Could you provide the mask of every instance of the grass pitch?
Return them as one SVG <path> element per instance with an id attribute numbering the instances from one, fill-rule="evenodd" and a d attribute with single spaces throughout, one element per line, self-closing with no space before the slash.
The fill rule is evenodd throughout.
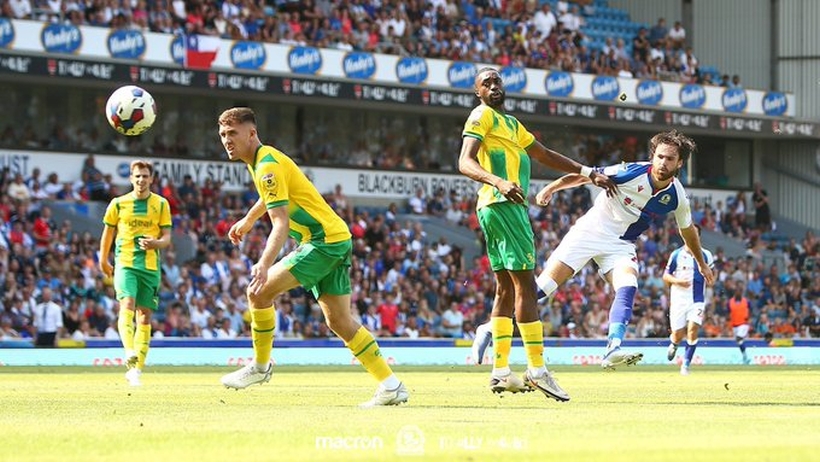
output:
<path id="1" fill-rule="evenodd" d="M 0 461 L 121 461 L 128 460 L 173 461 L 415 460 L 664 461 L 816 461 L 820 420 L 820 370 L 816 367 L 694 367 L 690 377 L 679 376 L 677 368 L 640 366 L 607 374 L 596 367 L 555 367 L 559 381 L 573 399 L 567 403 L 554 402 L 537 393 L 497 396 L 486 388 L 490 369 L 482 367 L 397 368 L 397 372 L 412 392 L 409 405 L 362 411 L 355 406 L 370 397 L 376 384 L 358 367 L 277 367 L 272 382 L 240 391 L 222 389 L 218 379 L 228 368 L 149 368 L 143 376 L 143 387 L 134 389 L 125 384 L 123 369 L 62 368 L 0 368 Z"/>

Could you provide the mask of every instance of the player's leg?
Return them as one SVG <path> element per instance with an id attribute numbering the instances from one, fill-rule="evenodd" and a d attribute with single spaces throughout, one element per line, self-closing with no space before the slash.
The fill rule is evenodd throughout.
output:
<path id="1" fill-rule="evenodd" d="M 735 338 L 742 355 L 742 360 L 744 364 L 748 364 L 751 362 L 747 355 L 746 350 L 745 340 L 748 335 L 749 325 L 744 323 L 743 325 L 737 326 L 733 328 Z"/>
<path id="2" fill-rule="evenodd" d="M 667 350 L 667 357 L 668 361 L 674 360 L 678 348 L 686 335 L 686 306 L 679 302 L 672 301 L 670 305 L 669 317 L 671 334 L 670 335 L 670 343 Z"/>
<path id="3" fill-rule="evenodd" d="M 334 244 L 319 244 L 296 265 L 291 268 L 293 274 L 316 298 L 323 312 L 328 327 L 341 339 L 367 372 L 379 382 L 379 386 L 373 398 L 361 406 L 368 407 L 399 404 L 408 401 L 409 394 L 405 386 L 399 381 L 382 355 L 378 344 L 373 336 L 367 329 L 354 319 L 351 313 L 351 293 L 350 272 L 352 243 L 348 240 Z"/>
<path id="4" fill-rule="evenodd" d="M 632 257 L 626 256 L 617 260 L 611 270 L 605 273 L 610 281 L 615 291 L 615 295 L 609 313 L 609 327 L 607 349 L 601 365 L 608 370 L 621 365 L 633 365 L 642 359 L 643 353 L 628 353 L 621 350 L 621 344 L 625 335 L 627 326 L 631 318 L 635 295 L 637 291 L 637 266 Z"/>
<path id="5" fill-rule="evenodd" d="M 589 244 L 595 240 L 586 235 L 583 229 L 573 226 L 548 259 L 545 268 L 536 279 L 538 290 L 536 297 L 539 300 L 549 297 L 579 269 L 583 267 L 599 252 Z"/>
<path id="6" fill-rule="evenodd" d="M 535 286 L 532 282 L 533 278 L 532 271 L 512 271 L 508 273 L 514 288 L 514 298 L 516 321 L 520 331 L 527 359 L 528 369 L 524 376 L 524 382 L 533 388 L 537 389 L 549 397 L 561 401 L 569 401 L 569 396 L 555 381 L 550 372 L 546 368 L 543 356 L 543 327 L 537 308 Z"/>
<path id="7" fill-rule="evenodd" d="M 144 367 L 150 344 L 151 332 L 151 319 L 153 311 L 147 308 L 139 306 L 138 302 L 136 313 L 136 327 L 133 340 L 133 344 L 135 348 L 136 357 L 135 365 L 128 370 L 126 374 L 126 378 L 131 386 L 141 386 L 141 375 Z"/>
<path id="8" fill-rule="evenodd" d="M 491 344 L 492 336 L 492 329 L 491 322 L 489 321 L 477 326 L 476 329 L 471 351 L 471 354 L 474 364 L 480 365 L 484 363 L 486 351 Z"/>
<path id="9" fill-rule="evenodd" d="M 529 387 L 516 375 L 512 373 L 509 364 L 509 357 L 511 350 L 514 329 L 512 316 L 515 305 L 515 288 L 509 271 L 501 270 L 496 273 L 496 292 L 490 322 L 494 349 L 493 366 L 489 387 L 495 393 L 510 392 L 515 393 L 529 391 Z"/>
<path id="10" fill-rule="evenodd" d="M 114 272 L 114 286 L 116 295 L 119 302 L 118 325 L 118 331 L 122 345 L 125 351 L 125 359 L 128 370 L 135 368 L 138 360 L 134 346 L 136 297 L 138 292 L 138 281 L 135 271 L 128 268 L 117 266 Z"/>
<path id="11" fill-rule="evenodd" d="M 525 210 L 513 204 L 499 203 L 478 210 L 477 216 L 485 238 L 487 255 L 496 280 L 496 289 L 494 303 L 489 323 L 494 350 L 493 367 L 490 383 L 491 390 L 495 392 L 509 391 L 516 392 L 528 389 L 519 378 L 511 373 L 508 360 L 511 348 L 513 332 L 513 315 L 515 300 L 514 285 L 507 270 L 523 263 L 517 262 L 522 239 L 528 239 L 529 249 L 533 248 L 532 230 L 527 219 Z M 534 266 L 534 250 L 529 256 L 531 260 L 528 264 Z M 477 356 L 483 356 L 483 350 L 477 345 Z M 522 266 L 516 267 L 523 269 L 532 269 Z"/>
<path id="12" fill-rule="evenodd" d="M 689 306 L 686 316 L 687 325 L 686 328 L 686 335 L 687 343 L 683 362 L 681 366 L 681 375 L 688 375 L 698 342 L 698 333 L 703 321 L 705 306 L 703 302 L 697 302 Z"/>
<path id="13" fill-rule="evenodd" d="M 361 404 L 361 407 L 370 407 L 390 405 L 397 405 L 408 401 L 409 393 L 406 387 L 396 376 L 383 356 L 377 342 L 371 333 L 354 319 L 350 312 L 349 277 L 345 266 L 343 275 L 333 275 L 329 277 L 335 279 L 335 287 L 341 287 L 343 276 L 347 278 L 347 294 L 342 295 L 322 294 L 317 298 L 329 328 L 342 339 L 355 358 L 359 361 L 367 372 L 379 382 L 379 386 L 372 399 Z M 323 289 L 329 287 L 325 283 Z"/>
<path id="14" fill-rule="evenodd" d="M 301 246 L 287 257 L 274 264 L 268 271 L 266 282 L 258 294 L 254 294 L 248 289 L 246 293 L 251 317 L 251 334 L 254 353 L 254 363 L 249 364 L 221 378 L 221 383 L 229 388 L 242 389 L 254 384 L 266 383 L 271 379 L 272 371 L 271 356 L 275 326 L 276 314 L 273 302 L 276 296 L 301 284 L 290 272 L 287 264 L 293 256 L 299 252 Z"/>

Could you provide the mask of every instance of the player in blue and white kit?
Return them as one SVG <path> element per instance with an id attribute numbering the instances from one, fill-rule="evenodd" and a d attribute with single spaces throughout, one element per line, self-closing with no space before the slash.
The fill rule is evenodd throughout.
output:
<path id="1" fill-rule="evenodd" d="M 626 332 L 626 327 L 631 318 L 638 277 L 638 268 L 635 242 L 657 217 L 673 212 L 682 237 L 687 246 L 694 251 L 696 261 L 707 284 L 713 283 L 713 275 L 702 255 L 698 233 L 693 225 L 689 203 L 682 185 L 675 177 L 697 148 L 694 141 L 679 132 L 673 130 L 656 134 L 650 141 L 651 162 L 628 163 L 596 169 L 614 181 L 618 187 L 618 193 L 612 197 L 600 194 L 596 197 L 593 207 L 576 222 L 547 261 L 545 270 L 537 277 L 541 298 L 551 296 L 554 291 L 593 259 L 599 267 L 600 272 L 616 292 L 609 314 L 609 327 L 607 347 L 602 362 L 603 368 L 612 369 L 622 364 L 631 365 L 641 360 L 644 354 L 623 352 L 620 347 Z M 537 194 L 536 203 L 545 206 L 555 192 L 589 183 L 589 178 L 576 174 L 569 174 L 551 183 Z M 478 334 L 484 329 L 478 329 L 473 350 L 473 356 L 481 356 L 490 342 Z"/>
<path id="2" fill-rule="evenodd" d="M 664 282 L 670 285 L 670 309 L 669 314 L 671 334 L 667 355 L 669 362 L 674 359 L 679 345 L 685 336 L 687 340 L 684 359 L 680 371 L 682 375 L 688 375 L 690 367 L 698 341 L 698 332 L 704 317 L 706 293 L 706 282 L 691 251 L 685 245 L 673 251 L 670 256 L 663 277 Z M 703 259 L 711 269 L 714 261 L 712 253 L 705 249 L 701 249 Z"/>

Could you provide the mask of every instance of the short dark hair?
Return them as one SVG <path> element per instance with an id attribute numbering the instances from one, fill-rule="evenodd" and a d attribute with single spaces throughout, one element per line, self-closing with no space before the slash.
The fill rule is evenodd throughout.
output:
<path id="1" fill-rule="evenodd" d="M 149 172 L 149 176 L 153 177 L 153 163 L 143 160 L 135 160 L 131 162 L 129 172 L 133 173 L 134 169 L 147 169 Z"/>
<path id="2" fill-rule="evenodd" d="M 675 129 L 659 133 L 652 137 L 650 141 L 649 149 L 651 158 L 652 156 L 653 158 L 657 147 L 662 144 L 668 144 L 676 147 L 680 158 L 684 163 L 688 162 L 690 156 L 696 152 L 697 146 L 693 140 Z"/>
<path id="3" fill-rule="evenodd" d="M 251 123 L 256 127 L 256 119 L 255 114 L 251 108 L 245 107 L 236 107 L 225 110 L 219 117 L 218 122 L 219 125 L 230 125 L 236 123 L 242 124 L 243 123 Z"/>

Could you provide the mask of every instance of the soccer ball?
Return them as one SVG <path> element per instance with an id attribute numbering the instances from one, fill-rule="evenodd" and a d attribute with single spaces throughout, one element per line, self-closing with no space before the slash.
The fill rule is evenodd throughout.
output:
<path id="1" fill-rule="evenodd" d="M 142 134 L 151 128 L 156 118 L 156 107 L 153 97 L 145 90 L 136 86 L 128 85 L 119 88 L 112 93 L 106 104 L 106 117 L 110 125 L 118 132 L 127 136 L 136 136 Z"/>

